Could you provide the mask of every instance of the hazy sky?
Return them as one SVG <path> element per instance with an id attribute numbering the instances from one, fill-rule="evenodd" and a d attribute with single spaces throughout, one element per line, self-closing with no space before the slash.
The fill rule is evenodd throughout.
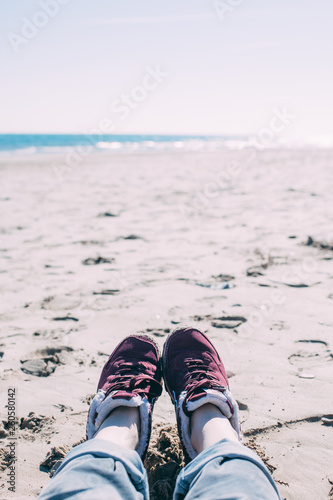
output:
<path id="1" fill-rule="evenodd" d="M 109 120 L 116 121 L 114 133 L 254 134 L 268 123 L 275 108 L 286 109 L 296 117 L 285 134 L 296 138 L 333 137 L 333 67 L 332 63 L 333 43 L 333 0 L 221 0 L 217 2 L 206 0 L 12 0 L 0 2 L 0 65 L 1 69 L 0 132 L 50 133 L 55 132 L 84 133 Z M 151 76 L 157 70 L 169 76 Z M 123 112 L 118 108 L 123 100 Z"/>

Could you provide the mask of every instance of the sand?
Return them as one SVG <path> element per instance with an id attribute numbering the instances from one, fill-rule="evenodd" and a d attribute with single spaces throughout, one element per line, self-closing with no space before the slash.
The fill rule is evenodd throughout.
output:
<path id="1" fill-rule="evenodd" d="M 138 332 L 150 333 L 161 347 L 170 330 L 190 324 L 206 332 L 218 348 L 229 373 L 231 389 L 240 406 L 244 440 L 267 461 L 283 498 L 308 500 L 329 498 L 333 490 L 333 401 L 332 394 L 333 342 L 332 335 L 333 275 L 332 226 L 333 151 L 327 150 L 269 150 L 140 154 L 136 155 L 94 154 L 59 180 L 52 167 L 54 161 L 63 161 L 63 155 L 18 156 L 0 160 L 1 193 L 0 198 L 1 228 L 0 260 L 1 312 L 0 316 L 1 420 L 7 422 L 7 390 L 15 387 L 19 424 L 16 432 L 18 465 L 15 496 L 7 492 L 6 473 L 9 461 L 5 451 L 10 437 L 6 422 L 0 431 L 1 498 L 34 499 L 49 480 L 48 467 L 40 465 L 54 448 L 61 454 L 83 438 L 89 401 L 95 390 L 101 368 L 112 350 L 124 336 Z M 166 392 L 157 403 L 154 414 L 155 432 L 150 454 L 152 462 L 159 446 L 164 454 L 159 465 L 168 464 L 166 476 L 173 476 L 182 458 L 165 441 L 174 439 L 175 416 Z M 165 475 L 154 466 L 155 480 L 163 483 Z M 162 444 L 158 446 L 159 430 L 163 429 Z"/>

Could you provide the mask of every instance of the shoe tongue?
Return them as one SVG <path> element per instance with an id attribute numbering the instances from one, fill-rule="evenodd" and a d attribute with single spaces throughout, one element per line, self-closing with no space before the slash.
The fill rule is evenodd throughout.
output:
<path id="1" fill-rule="evenodd" d="M 193 402 L 194 402 L 206 396 L 206 392 L 203 388 L 199 388 L 195 390 L 190 392 L 185 398 L 183 402 L 183 409 L 184 413 L 188 416 L 192 413 L 187 410 L 187 404 Z"/>

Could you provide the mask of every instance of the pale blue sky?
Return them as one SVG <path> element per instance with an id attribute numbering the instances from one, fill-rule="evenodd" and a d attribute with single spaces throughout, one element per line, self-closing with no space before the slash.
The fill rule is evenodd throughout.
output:
<path id="1" fill-rule="evenodd" d="M 25 18 L 32 20 L 41 9 L 42 0 L 12 0 L 0 3 L 0 64 L 2 69 L 0 103 L 0 132 L 51 133 L 77 133 L 90 131 L 104 119 L 115 119 L 110 107 L 113 101 L 140 84 L 147 73 L 146 68 L 158 66 L 170 75 L 121 121 L 117 116 L 114 133 L 254 134 L 268 124 L 274 108 L 286 108 L 297 117 L 284 133 L 294 138 L 333 137 L 333 68 L 332 63 L 333 41 L 333 2 L 329 0 L 242 0 L 221 0 L 220 4 L 240 4 L 221 21 L 211 0 L 63 0 L 58 13 L 27 43 L 20 43 L 15 53 L 8 37 L 9 33 L 21 34 Z"/>

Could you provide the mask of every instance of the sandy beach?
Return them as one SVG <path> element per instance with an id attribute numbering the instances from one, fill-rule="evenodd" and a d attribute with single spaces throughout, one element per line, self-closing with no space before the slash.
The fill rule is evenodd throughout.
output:
<path id="1" fill-rule="evenodd" d="M 290 500 L 333 499 L 333 400 L 332 396 L 333 340 L 332 336 L 333 276 L 333 151 L 328 149 L 288 149 L 249 151 L 177 152 L 130 154 L 93 153 L 59 178 L 53 168 L 54 162 L 63 162 L 63 155 L 18 155 L 0 159 L 0 206 L 1 220 L 0 271 L 1 302 L 0 315 L 1 413 L 1 498 L 34 499 L 50 479 L 45 457 L 53 448 L 67 450 L 84 437 L 88 403 L 96 389 L 100 371 L 109 354 L 123 337 L 138 332 L 149 333 L 161 347 L 172 329 L 189 324 L 206 332 L 218 349 L 228 371 L 231 389 L 240 406 L 244 444 L 248 443 L 265 459 L 278 485 L 281 497 Z M 7 490 L 8 440 L 7 407 L 9 389 L 15 389 L 16 412 L 19 420 L 16 432 L 17 492 L 10 497 Z M 165 391 L 154 410 L 154 424 L 166 429 L 175 424 L 174 409 Z"/>

